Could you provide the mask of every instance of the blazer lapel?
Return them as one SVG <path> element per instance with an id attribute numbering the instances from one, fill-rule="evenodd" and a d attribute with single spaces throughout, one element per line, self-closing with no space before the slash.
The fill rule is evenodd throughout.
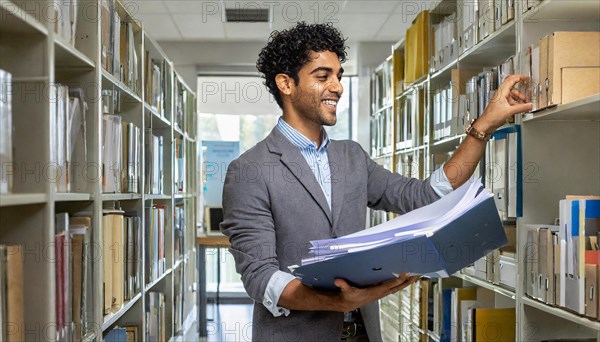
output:
<path id="1" fill-rule="evenodd" d="M 335 141 L 331 141 L 328 150 L 328 154 L 331 176 L 330 178 L 332 191 L 332 206 L 333 226 L 335 230 L 343 204 L 345 193 L 345 181 L 346 177 L 345 172 L 345 153 L 343 144 L 339 144 Z"/>
<path id="2" fill-rule="evenodd" d="M 330 224 L 333 224 L 332 214 L 324 194 L 320 186 L 308 164 L 297 147 L 295 146 L 280 133 L 275 127 L 267 139 L 267 144 L 271 152 L 281 154 L 280 161 L 286 166 L 290 172 L 303 186 L 324 212 Z"/>

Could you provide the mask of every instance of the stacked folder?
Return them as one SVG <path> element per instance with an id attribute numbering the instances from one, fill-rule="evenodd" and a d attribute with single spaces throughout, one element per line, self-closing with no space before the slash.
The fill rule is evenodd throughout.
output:
<path id="1" fill-rule="evenodd" d="M 598 278 L 599 276 L 598 267 L 600 259 L 598 247 L 598 238 L 600 234 L 600 197 L 588 196 L 569 196 L 564 200 L 560 200 L 560 218 L 558 226 L 534 226 L 528 230 L 526 267 L 527 281 L 526 294 L 533 298 L 551 305 L 555 305 L 595 319 L 600 319 L 599 310 L 599 299 L 597 295 Z"/>
<path id="2" fill-rule="evenodd" d="M 337 289 L 333 283 L 336 278 L 344 278 L 353 286 L 363 287 L 379 283 L 395 277 L 405 272 L 433 277 L 447 277 L 485 255 L 490 251 L 503 246 L 507 241 L 502 224 L 499 218 L 491 193 L 482 186 L 480 181 L 472 181 L 465 184 L 436 202 L 408 213 L 378 226 L 342 238 L 311 241 L 308 257 L 302 259 L 301 265 L 289 267 L 293 273 L 304 283 L 310 286 L 332 290 Z M 391 254 L 397 258 L 389 258 Z"/>

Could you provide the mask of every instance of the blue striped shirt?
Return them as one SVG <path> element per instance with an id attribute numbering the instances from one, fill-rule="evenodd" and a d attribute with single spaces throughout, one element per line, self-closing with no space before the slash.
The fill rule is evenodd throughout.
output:
<path id="1" fill-rule="evenodd" d="M 330 140 L 325 130 L 322 127 L 322 139 L 320 147 L 292 127 L 280 117 L 276 127 L 290 142 L 298 148 L 310 167 L 325 196 L 330 209 L 331 209 L 331 171 L 329 165 L 327 151 Z"/>

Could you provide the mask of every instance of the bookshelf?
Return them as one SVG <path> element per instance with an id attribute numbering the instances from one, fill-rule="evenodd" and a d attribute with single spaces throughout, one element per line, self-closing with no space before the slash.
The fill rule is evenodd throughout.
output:
<path id="1" fill-rule="evenodd" d="M 600 94 L 593 93 L 576 100 L 517 115 L 514 122 L 502 126 L 487 148 L 486 155 L 474 173 L 497 195 L 512 198 L 497 203 L 511 246 L 492 254 L 448 278 L 429 280 L 426 307 L 420 294 L 424 283 L 414 284 L 402 291 L 399 296 L 388 296 L 380 301 L 382 331 L 386 340 L 411 341 L 446 341 L 456 336 L 443 333 L 441 323 L 442 294 L 450 288 L 454 296 L 462 287 L 475 287 L 477 291 L 477 305 L 499 308 L 513 308 L 516 331 L 509 339 L 520 341 L 540 341 L 568 339 L 600 341 L 600 321 L 528 293 L 528 279 L 533 245 L 527 236 L 540 227 L 555 225 L 560 215 L 559 202 L 569 195 L 600 195 Z M 429 51 L 426 68 L 429 72 L 410 83 L 404 82 L 405 57 L 414 52 L 407 51 L 406 41 L 402 40 L 391 46 L 391 56 L 372 71 L 371 156 L 389 170 L 408 176 L 424 179 L 447 160 L 465 138 L 464 127 L 468 121 L 463 110 L 473 101 L 468 92 L 482 84 L 473 83 L 473 76 L 488 81 L 483 69 L 503 72 L 531 74 L 529 51 L 531 46 L 538 46 L 542 37 L 558 31 L 600 31 L 600 4 L 595 1 L 477 1 L 444 0 L 434 2 L 429 9 Z M 506 188 L 499 187 L 492 180 L 496 176 L 489 166 L 498 161 L 498 150 L 512 145 L 514 156 L 507 152 L 501 172 L 515 181 L 506 181 Z M 508 13 L 485 23 L 487 34 L 482 34 L 483 27 L 476 15 L 467 15 L 477 6 L 501 6 L 495 13 Z M 449 19 L 454 25 L 443 38 L 445 47 L 434 41 L 441 33 L 433 31 Z M 371 225 L 386 221 L 395 215 L 371 211 Z M 390 125 L 383 125 L 380 117 L 390 107 L 394 117 Z M 427 324 L 414 319 L 415 312 L 420 315 L 430 315 Z M 503 145 L 508 133 L 518 138 Z M 386 138 L 391 133 L 394 139 L 386 150 Z M 394 101 L 386 106 L 389 93 L 393 94 Z M 444 103 L 453 105 L 444 114 Z M 546 257 L 536 256 L 534 260 L 544 261 Z M 515 12 L 506 11 L 511 3 Z M 405 135 L 412 130 L 412 136 Z"/>
<path id="2" fill-rule="evenodd" d="M 119 0 L 37 1 L 4 1 L 0 2 L 0 68 L 13 76 L 9 84 L 12 97 L 12 159 L 2 162 L 2 168 L 11 167 L 12 191 L 0 193 L 0 245 L 21 245 L 23 252 L 23 305 L 20 311 L 23 325 L 7 340 L 100 341 L 113 338 L 117 327 L 135 327 L 136 340 L 180 340 L 193 328 L 196 317 L 194 286 L 196 282 L 195 230 L 198 201 L 198 149 L 195 93 L 182 79 L 168 57 L 124 3 Z M 160 225 L 158 257 L 161 271 L 153 276 L 148 271 L 153 261 L 146 232 L 153 232 L 155 225 Z M 61 119 L 64 107 L 83 118 L 72 137 L 68 138 Z M 126 292 L 123 298 L 113 292 L 106 313 L 103 305 L 107 281 Z M 104 248 L 110 228 L 122 233 L 123 240 L 110 240 L 118 254 L 107 253 Z M 122 282 L 116 282 L 104 270 L 122 266 Z M 78 231 L 84 236 L 81 259 L 74 256 Z M 113 138 L 120 141 L 119 145 L 108 145 L 105 132 L 119 126 Z M 62 233 L 58 219 L 60 213 L 67 213 L 69 231 Z M 107 215 L 118 217 L 123 223 L 115 228 L 108 224 Z M 118 117 L 119 125 L 110 127 L 105 115 Z M 114 153 L 114 171 L 105 159 Z M 59 89 L 68 87 L 68 97 L 61 98 Z M 112 176 L 117 186 L 110 189 L 107 182 Z M 69 243 L 56 242 L 61 233 Z M 82 290 L 82 295 L 71 294 L 74 289 Z M 71 277 L 82 277 L 79 284 Z M 82 263 L 74 267 L 77 258 Z"/>

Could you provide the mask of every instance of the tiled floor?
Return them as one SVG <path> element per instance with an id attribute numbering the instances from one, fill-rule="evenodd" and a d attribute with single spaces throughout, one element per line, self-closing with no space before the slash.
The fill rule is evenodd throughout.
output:
<path id="1" fill-rule="evenodd" d="M 228 342 L 251 341 L 252 333 L 252 318 L 253 304 L 222 304 L 218 305 L 212 304 L 207 305 L 207 342 Z"/>

